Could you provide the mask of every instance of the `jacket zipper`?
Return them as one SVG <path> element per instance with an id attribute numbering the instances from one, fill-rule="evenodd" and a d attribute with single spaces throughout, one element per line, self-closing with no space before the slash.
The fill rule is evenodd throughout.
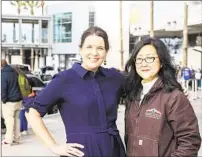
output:
<path id="1" fill-rule="evenodd" d="M 145 95 L 142 100 L 142 101 L 137 104 L 136 106 L 138 109 L 138 114 L 136 118 L 136 123 L 137 129 L 135 131 L 135 137 L 137 138 L 139 127 L 138 129 L 139 125 L 139 118 L 141 111 L 144 100 L 145 102 L 146 95 Z M 137 145 L 138 142 L 134 141 L 134 145 Z M 135 150 L 134 149 L 134 151 L 135 151 Z"/>

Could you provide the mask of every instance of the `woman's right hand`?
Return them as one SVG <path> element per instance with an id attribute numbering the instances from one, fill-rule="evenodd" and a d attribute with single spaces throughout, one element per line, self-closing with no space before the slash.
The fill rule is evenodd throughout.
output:
<path id="1" fill-rule="evenodd" d="M 80 157 L 84 156 L 84 153 L 83 152 L 79 150 L 79 148 L 83 149 L 84 147 L 83 145 L 76 143 L 64 143 L 66 144 L 58 145 L 54 145 L 51 147 L 50 148 L 50 149 L 54 154 L 62 156 L 62 155 L 67 156 L 71 156 L 71 157 L 73 156 Z"/>

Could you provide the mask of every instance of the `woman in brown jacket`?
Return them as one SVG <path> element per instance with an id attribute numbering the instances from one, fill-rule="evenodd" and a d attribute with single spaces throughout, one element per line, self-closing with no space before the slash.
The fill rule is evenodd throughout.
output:
<path id="1" fill-rule="evenodd" d="M 148 38 L 144 39 L 137 44 L 131 56 L 126 65 L 126 72 L 128 72 L 126 87 L 127 94 L 126 103 L 127 104 L 126 108 L 125 123 L 126 130 L 125 139 L 127 152 L 127 156 L 136 157 L 147 157 L 151 156 L 172 157 L 182 157 L 197 156 L 197 154 L 201 144 L 201 138 L 200 136 L 197 118 L 189 101 L 184 94 L 181 86 L 176 79 L 176 73 L 169 53 L 163 42 L 158 38 Z"/>

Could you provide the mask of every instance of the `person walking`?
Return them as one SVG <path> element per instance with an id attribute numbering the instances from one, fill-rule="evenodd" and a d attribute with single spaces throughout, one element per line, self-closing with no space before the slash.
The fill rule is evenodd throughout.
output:
<path id="1" fill-rule="evenodd" d="M 126 96 L 125 126 L 125 139 L 127 156 L 136 157 L 144 156 L 167 157 L 189 157 L 194 156 L 196 157 L 201 145 L 201 138 L 197 118 L 189 101 L 184 94 L 181 86 L 177 81 L 175 68 L 172 64 L 172 60 L 168 51 L 164 43 L 160 39 L 148 37 L 138 42 L 126 65 L 126 70 L 128 73 L 125 86 L 127 98 Z"/>
<path id="2" fill-rule="evenodd" d="M 21 135 L 28 135 L 28 124 L 27 120 L 25 116 L 25 109 L 24 104 L 31 98 L 35 97 L 36 95 L 35 91 L 31 91 L 33 92 L 31 93 L 26 97 L 23 97 L 23 99 L 22 104 L 23 104 L 21 109 L 20 112 L 20 129 Z"/>
<path id="3" fill-rule="evenodd" d="M 5 139 L 2 141 L 2 145 L 11 145 L 14 143 L 18 143 L 20 139 L 20 123 L 19 114 L 22 104 L 22 98 L 18 83 L 18 73 L 9 65 L 5 59 L 2 59 L 1 62 L 1 93 L 2 109 L 2 113 L 5 121 L 6 129 Z"/>
<path id="4" fill-rule="evenodd" d="M 125 149 L 117 128 L 116 122 L 117 118 L 117 109 L 120 97 L 122 84 L 124 79 L 120 73 L 116 69 L 112 68 L 108 69 L 101 66 L 106 58 L 109 48 L 108 35 L 104 30 L 98 27 L 90 27 L 81 35 L 81 42 L 79 46 L 82 59 L 82 63 L 74 63 L 72 68 L 61 72 L 54 76 L 53 80 L 34 98 L 25 103 L 26 112 L 26 116 L 30 125 L 35 133 L 52 152 L 61 156 L 84 156 L 88 157 L 92 156 L 99 157 L 125 157 Z M 65 127 L 66 135 L 66 144 L 57 144 L 44 124 L 41 117 L 45 116 L 48 110 L 57 103 Z"/>

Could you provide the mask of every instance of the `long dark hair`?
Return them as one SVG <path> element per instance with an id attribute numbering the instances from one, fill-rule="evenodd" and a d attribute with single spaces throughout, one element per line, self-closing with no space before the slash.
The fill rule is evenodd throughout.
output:
<path id="1" fill-rule="evenodd" d="M 158 74 L 161 79 L 162 80 L 165 92 L 170 92 L 174 90 L 175 89 L 179 89 L 180 91 L 184 91 L 183 90 L 181 86 L 177 81 L 176 77 L 177 75 L 176 70 L 173 65 L 171 57 L 167 48 L 165 44 L 159 39 L 155 37 L 147 37 L 138 42 L 135 47 L 129 59 L 126 64 L 125 69 L 127 73 L 126 83 L 125 87 L 127 98 L 126 96 L 126 100 L 130 102 L 131 101 L 136 100 L 140 93 L 142 89 L 141 81 L 142 79 L 138 74 L 136 70 L 135 63 L 134 61 L 141 48 L 146 45 L 152 45 L 156 48 L 159 59 L 162 66 Z"/>

